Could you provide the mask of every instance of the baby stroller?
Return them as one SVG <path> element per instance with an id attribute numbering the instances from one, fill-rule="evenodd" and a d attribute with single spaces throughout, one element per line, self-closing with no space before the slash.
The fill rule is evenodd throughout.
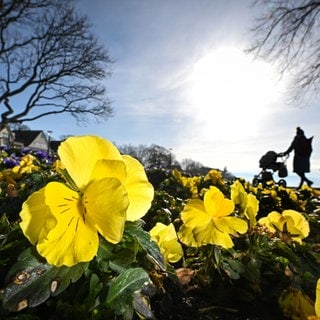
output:
<path id="1" fill-rule="evenodd" d="M 286 187 L 286 182 L 283 178 L 287 177 L 288 173 L 286 163 L 288 156 L 284 156 L 273 151 L 269 151 L 264 155 L 263 155 L 259 161 L 259 167 L 263 169 L 259 174 L 254 176 L 252 184 L 256 187 L 260 182 L 265 188 L 270 180 L 281 186 Z M 278 171 L 278 177 L 281 178 L 278 182 L 274 181 L 273 177 L 273 173 Z M 281 162 L 277 162 L 277 157 L 281 157 Z"/>

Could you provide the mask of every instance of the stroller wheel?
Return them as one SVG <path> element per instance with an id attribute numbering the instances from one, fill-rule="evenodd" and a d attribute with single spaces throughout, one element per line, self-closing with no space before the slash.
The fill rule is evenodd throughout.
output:
<path id="1" fill-rule="evenodd" d="M 287 185 L 286 181 L 284 179 L 280 179 L 278 183 L 279 187 L 280 186 L 286 187 Z"/>

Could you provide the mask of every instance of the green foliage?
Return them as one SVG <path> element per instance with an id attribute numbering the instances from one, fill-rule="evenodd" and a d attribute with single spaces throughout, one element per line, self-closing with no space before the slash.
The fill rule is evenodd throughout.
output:
<path id="1" fill-rule="evenodd" d="M 133 298 L 136 291 L 140 291 L 143 286 L 151 285 L 151 281 L 146 271 L 141 268 L 132 268 L 124 271 L 117 277 L 112 281 L 109 288 L 106 302 L 115 310 L 117 314 L 124 314 L 128 312 L 128 308 L 132 307 Z"/>
<path id="2" fill-rule="evenodd" d="M 18 257 L 18 261 L 14 264 L 8 273 L 5 281 L 10 281 L 4 286 L 2 298 L 4 308 L 9 311 L 19 311 L 27 307 L 36 307 L 48 299 L 50 295 L 54 296 L 59 294 L 66 289 L 70 282 L 76 282 L 84 272 L 86 265 L 82 263 L 72 267 L 64 267 L 58 268 L 48 264 L 44 260 L 40 258 L 34 248 L 28 248 Z"/>
<path id="3" fill-rule="evenodd" d="M 160 191 L 156 190 L 152 204 L 152 206 L 148 212 L 143 219 L 146 224 L 144 228 L 149 231 L 153 227 L 154 227 L 157 222 L 160 222 L 167 225 L 171 222 L 175 222 L 179 217 L 179 216 L 184 204 L 184 202 L 181 198 L 172 196 L 166 191 L 162 190 Z"/>
<path id="4" fill-rule="evenodd" d="M 147 314 L 151 312 L 150 308 L 144 301 L 154 293 L 155 289 L 148 275 L 153 269 L 165 270 L 163 258 L 156 243 L 151 240 L 149 233 L 143 230 L 141 222 L 127 222 L 123 239 L 118 245 L 111 244 L 102 238 L 98 254 L 90 264 L 84 263 L 71 267 L 62 267 L 58 268 L 48 264 L 37 253 L 34 247 L 29 247 L 21 253 L 8 272 L 3 282 L 1 298 L 3 309 L 0 313 L 6 315 L 11 312 L 19 310 L 21 314 L 41 313 L 42 305 L 46 305 L 52 316 L 59 316 L 63 308 L 65 314 L 79 315 L 79 319 L 99 319 L 113 313 L 131 319 L 136 306 L 141 314 Z M 0 253 L 13 255 L 17 248 L 12 245 L 17 239 L 10 234 L 19 230 L 8 231 L 10 235 Z M 3 266 L 7 265 L 8 260 L 3 260 Z M 19 238 L 24 239 L 20 231 Z"/>

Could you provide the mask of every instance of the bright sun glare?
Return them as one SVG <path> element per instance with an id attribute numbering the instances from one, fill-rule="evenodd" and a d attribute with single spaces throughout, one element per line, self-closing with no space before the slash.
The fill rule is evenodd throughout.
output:
<path id="1" fill-rule="evenodd" d="M 240 135 L 243 137 L 247 136 L 254 135 L 259 127 L 259 123 L 268 112 L 271 112 L 270 105 L 278 99 L 280 86 L 277 82 L 275 72 L 271 65 L 261 61 L 254 61 L 252 57 L 246 54 L 240 50 L 232 47 L 224 47 L 216 50 L 206 55 L 195 63 L 189 80 L 191 85 L 189 93 L 193 108 L 193 115 L 194 119 L 201 127 L 204 136 L 222 133 L 224 138 L 234 139 Z"/>

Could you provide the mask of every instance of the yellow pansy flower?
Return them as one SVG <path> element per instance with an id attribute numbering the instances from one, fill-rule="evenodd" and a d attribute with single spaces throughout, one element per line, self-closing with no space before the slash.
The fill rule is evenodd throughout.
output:
<path id="1" fill-rule="evenodd" d="M 182 175 L 180 171 L 175 168 L 172 170 L 172 174 L 174 178 L 175 177 L 176 180 L 180 181 L 182 177 Z"/>
<path id="2" fill-rule="evenodd" d="M 164 257 L 165 261 L 170 261 L 168 262 L 174 263 L 180 260 L 183 256 L 183 252 L 182 247 L 178 240 L 174 226 L 171 222 L 168 226 L 159 222 L 149 231 L 151 237 L 158 245 L 162 254 Z"/>
<path id="3" fill-rule="evenodd" d="M 281 215 L 279 212 L 274 211 L 268 214 L 268 216 L 259 219 L 259 224 L 264 225 L 273 232 L 277 232 L 278 231 L 286 234 L 290 234 L 292 239 L 302 244 L 302 239 L 306 238 L 309 234 L 310 229 L 308 222 L 302 214 L 294 210 L 284 210 Z"/>
<path id="4" fill-rule="evenodd" d="M 313 314 L 309 314 L 307 318 L 309 320 L 320 320 L 320 279 L 317 280 L 316 289 L 316 296 L 314 306 L 315 315 Z"/>
<path id="5" fill-rule="evenodd" d="M 248 194 L 245 190 L 242 184 L 239 180 L 236 180 L 231 186 L 231 198 L 234 202 L 235 204 L 239 206 L 240 212 L 247 218 L 249 222 L 249 226 L 252 227 L 257 224 L 256 223 L 256 216 L 258 212 L 259 208 L 259 202 L 256 197 L 256 196 L 250 193 Z"/>
<path id="6" fill-rule="evenodd" d="M 320 279 L 317 280 L 316 289 L 316 294 L 315 307 L 315 311 L 316 315 L 320 320 Z"/>
<path id="7" fill-rule="evenodd" d="M 313 314 L 309 314 L 307 318 L 309 320 L 320 320 L 320 279 L 317 280 L 316 289 L 316 297 L 314 306 L 315 310 L 314 310 L 315 315 Z"/>
<path id="8" fill-rule="evenodd" d="M 215 169 L 211 169 L 206 175 L 205 174 L 204 181 L 208 181 L 210 180 L 214 185 L 219 184 L 224 184 L 223 177 L 221 171 L 219 171 Z"/>
<path id="9" fill-rule="evenodd" d="M 118 243 L 122 238 L 124 227 L 126 220 L 136 220 L 142 217 L 150 207 L 153 196 L 153 189 L 147 179 L 143 166 L 136 160 L 128 156 L 121 155 L 118 150 L 111 142 L 96 136 L 82 136 L 80 137 L 72 137 L 61 143 L 58 152 L 61 161 L 60 170 L 66 178 L 66 183 L 52 182 L 33 194 L 24 202 L 20 216 L 22 220 L 20 224 L 22 230 L 31 243 L 36 245 L 39 254 L 46 258 L 48 263 L 58 266 L 64 265 L 69 266 L 92 260 L 97 253 L 99 242 L 99 234 L 112 243 Z"/>
<path id="10" fill-rule="evenodd" d="M 259 210 L 259 202 L 256 197 L 256 196 L 252 194 L 248 194 L 247 197 L 247 204 L 244 213 L 245 217 L 247 218 L 249 222 L 249 226 L 252 227 L 256 225 L 256 217 Z"/>
<path id="11" fill-rule="evenodd" d="M 229 248 L 233 247 L 233 242 L 230 235 L 238 232 L 242 234 L 246 232 L 248 227 L 246 222 L 240 218 L 229 216 L 234 211 L 234 203 L 231 199 L 226 199 L 223 194 L 218 188 L 211 186 L 205 194 L 203 201 L 199 199 L 191 199 L 186 205 L 181 215 L 181 217 L 183 224 L 180 228 L 178 234 L 179 240 L 189 246 L 198 247 L 210 244 L 215 245 L 219 245 L 225 248 Z"/>
<path id="12" fill-rule="evenodd" d="M 230 190 L 231 188 L 231 198 L 237 206 L 238 204 L 243 213 L 247 205 L 247 194 L 242 184 L 239 180 L 237 180 L 231 185 Z"/>

